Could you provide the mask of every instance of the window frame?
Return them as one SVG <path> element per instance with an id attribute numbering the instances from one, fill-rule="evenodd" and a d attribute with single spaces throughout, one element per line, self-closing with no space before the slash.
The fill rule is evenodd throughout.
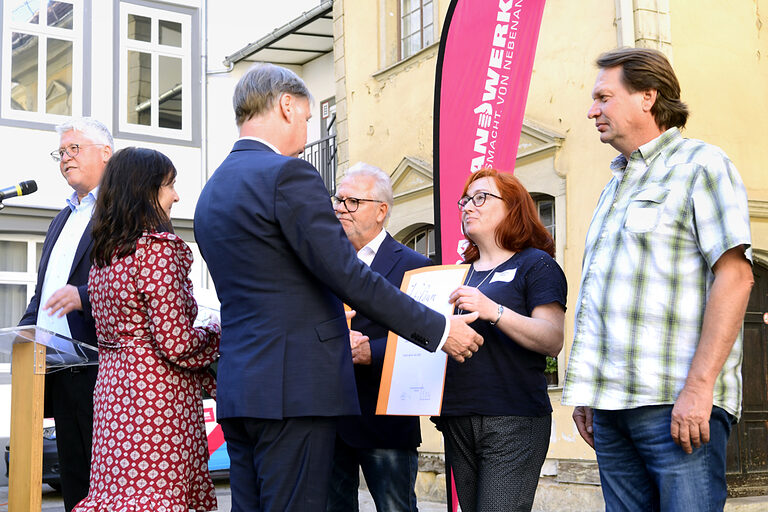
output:
<path id="1" fill-rule="evenodd" d="M 397 18 L 397 34 L 398 62 L 405 60 L 419 53 L 419 52 L 437 41 L 436 33 L 437 21 L 435 14 L 435 6 L 436 0 L 427 0 L 430 4 L 429 8 L 432 10 L 432 20 L 431 24 L 432 36 L 432 42 L 428 44 L 424 43 L 424 36 L 425 32 L 424 21 L 424 6 L 425 0 L 418 0 L 419 4 L 418 8 L 413 10 L 406 14 L 406 16 L 415 13 L 418 9 L 419 15 L 419 30 L 408 35 L 406 38 L 418 33 L 420 37 L 420 43 L 419 48 L 412 53 L 406 55 L 404 50 L 403 23 L 404 18 L 403 11 L 403 0 L 397 0 L 398 17 Z"/>
<path id="2" fill-rule="evenodd" d="M 26 300 L 25 307 L 28 305 L 34 295 L 37 279 L 38 264 L 37 259 L 37 244 L 43 245 L 44 237 L 35 235 L 29 236 L 2 233 L 0 236 L 0 241 L 7 242 L 22 242 L 26 243 L 26 271 L 0 271 L 0 284 L 7 285 L 26 285 Z M 10 363 L 4 363 L 0 362 L 0 372 L 7 371 L 6 368 L 9 368 Z"/>
<path id="3" fill-rule="evenodd" d="M 550 233 L 555 243 L 557 239 L 556 233 L 557 221 L 555 203 L 555 197 L 544 193 L 532 193 L 531 195 L 534 202 L 539 220 L 543 222 L 541 218 L 541 204 L 545 202 L 550 202 L 552 213 L 552 223 L 544 226 Z"/>
<path id="4" fill-rule="evenodd" d="M 136 140 L 157 141 L 165 141 L 178 145 L 199 145 L 199 108 L 198 103 L 200 87 L 196 85 L 193 76 L 200 69 L 196 60 L 199 55 L 199 49 L 192 44 L 199 32 L 199 12 L 193 9 L 175 8 L 158 3 L 126 1 L 118 0 L 115 34 L 115 75 L 117 82 L 117 92 L 114 104 L 115 118 L 114 136 L 124 137 Z M 151 92 L 150 99 L 152 123 L 148 126 L 130 123 L 127 119 L 128 69 L 128 51 L 137 51 L 151 54 Z M 182 62 L 182 104 L 181 109 L 182 129 L 164 128 L 159 126 L 159 78 L 158 60 L 161 56 L 179 58 Z M 128 14 L 147 17 L 151 20 L 151 42 L 146 42 L 127 38 Z M 159 20 L 180 23 L 182 27 L 181 48 L 159 44 Z"/>
<path id="5" fill-rule="evenodd" d="M 37 128 L 49 128 L 72 117 L 78 117 L 90 114 L 90 89 L 89 85 L 90 71 L 90 61 L 85 50 L 90 44 L 90 25 L 85 18 L 85 12 L 91 12 L 90 5 L 91 0 L 61 0 L 73 5 L 73 25 L 72 30 L 54 27 L 48 27 L 46 23 L 31 24 L 11 21 L 10 3 L 4 2 L 0 11 L 2 36 L 2 50 L 0 54 L 0 88 L 3 92 L 0 102 L 0 119 L 2 123 Z M 12 35 L 15 31 L 38 36 L 38 86 L 37 97 L 38 109 L 34 111 L 15 110 L 11 106 Z M 72 41 L 72 110 L 70 115 L 45 113 L 46 104 L 47 60 L 47 43 L 48 38 Z M 47 0 L 40 0 L 40 14 L 45 13 L 47 18 Z"/>
<path id="6" fill-rule="evenodd" d="M 440 264 L 435 259 L 436 255 L 435 230 L 435 226 L 431 224 L 423 224 L 415 227 L 412 227 L 402 239 L 401 243 L 406 246 L 432 260 L 436 264 Z M 432 240 L 432 246 L 434 250 L 431 255 L 422 253 L 416 249 L 415 239 L 419 234 L 424 234 L 426 239 L 425 244 L 426 250 L 429 254 L 430 244 L 430 240 Z M 409 246 L 409 242 L 414 239 L 413 247 Z"/>

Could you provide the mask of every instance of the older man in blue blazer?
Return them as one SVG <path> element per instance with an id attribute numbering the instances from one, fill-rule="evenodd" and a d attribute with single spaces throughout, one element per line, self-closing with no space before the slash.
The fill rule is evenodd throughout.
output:
<path id="1" fill-rule="evenodd" d="M 354 512 L 359 509 L 358 498 L 359 476 L 361 468 L 378 512 L 417 512 L 417 501 L 414 488 L 418 470 L 418 457 L 417 448 L 421 442 L 419 418 L 412 416 L 379 416 L 375 414 L 388 335 L 387 328 L 358 313 L 352 320 L 350 338 L 361 415 L 341 417 L 338 422 L 332 475 L 329 490 L 327 512 Z M 405 272 L 432 264 L 430 259 L 396 241 L 384 228 L 394 203 L 390 177 L 379 168 L 360 162 L 348 170 L 339 185 L 333 200 L 335 211 L 359 259 L 396 286 L 400 286 Z"/>
<path id="2" fill-rule="evenodd" d="M 230 476 L 234 511 L 324 511 L 338 415 L 359 414 L 347 325 L 341 300 L 429 351 L 441 349 L 461 362 L 479 348 L 483 340 L 467 324 L 477 319 L 475 314 L 447 318 L 413 301 L 359 260 L 331 207 L 329 196 L 316 169 L 297 157 L 306 145 L 311 96 L 302 80 L 287 69 L 267 64 L 253 67 L 237 83 L 233 101 L 240 139 L 203 189 L 195 213 L 195 237 L 211 272 L 221 304 L 222 330 L 221 357 L 218 369 L 218 412 L 231 460 Z"/>
<path id="3" fill-rule="evenodd" d="M 100 122 L 90 118 L 68 120 L 56 128 L 60 136 L 59 147 L 51 153 L 67 183 L 74 191 L 67 200 L 67 205 L 54 219 L 49 226 L 43 246 L 34 295 L 19 325 L 37 325 L 96 347 L 97 342 L 95 327 L 87 292 L 87 281 L 91 265 L 90 254 L 93 243 L 91 232 L 91 219 L 100 180 L 113 149 L 114 143 L 109 130 Z M 46 408 L 52 412 L 56 422 L 58 454 L 63 498 L 66 510 L 70 511 L 88 493 L 91 455 L 93 412 L 93 393 L 97 372 L 96 365 L 62 370 L 48 375 L 46 379 Z"/>

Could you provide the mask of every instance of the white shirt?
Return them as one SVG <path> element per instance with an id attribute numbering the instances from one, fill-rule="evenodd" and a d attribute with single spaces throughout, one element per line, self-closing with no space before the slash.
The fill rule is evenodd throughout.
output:
<path id="1" fill-rule="evenodd" d="M 387 235 L 386 231 L 382 228 L 378 235 L 377 235 L 357 252 L 357 255 L 359 259 L 369 266 L 371 265 L 380 247 Z M 448 338 L 450 328 L 450 319 L 446 315 L 446 324 L 443 335 L 436 350 L 441 350 Z"/>
<path id="2" fill-rule="evenodd" d="M 281 154 L 281 153 L 277 148 L 276 146 L 265 140 L 257 137 L 251 136 L 244 136 L 237 139 L 240 140 L 251 140 L 259 142 L 265 145 L 271 149 L 277 154 Z"/>
<path id="3" fill-rule="evenodd" d="M 386 231 L 382 228 L 378 235 L 377 235 L 357 252 L 358 258 L 369 266 L 371 265 L 381 245 L 386 237 Z"/>
<path id="4" fill-rule="evenodd" d="M 47 266 L 39 300 L 38 308 L 37 325 L 70 338 L 71 334 L 66 315 L 59 318 L 57 314 L 49 315 L 50 311 L 43 308 L 52 295 L 67 284 L 77 248 L 91 218 L 98 192 L 98 186 L 79 202 L 76 192 L 67 201 L 71 212 L 51 252 Z"/>

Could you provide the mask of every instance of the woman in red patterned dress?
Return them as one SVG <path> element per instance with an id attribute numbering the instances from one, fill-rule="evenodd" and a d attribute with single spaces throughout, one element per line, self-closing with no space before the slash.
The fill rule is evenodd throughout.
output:
<path id="1" fill-rule="evenodd" d="M 204 422 L 201 388 L 211 383 L 206 368 L 216 359 L 220 336 L 219 324 L 192 327 L 198 312 L 188 276 L 193 259 L 190 248 L 170 230 L 170 207 L 179 199 L 174 189 L 176 170 L 166 155 L 149 149 L 129 148 L 114 153 L 106 168 L 94 212 L 92 266 L 88 287 L 99 340 L 99 368 L 94 400 L 94 432 L 89 495 L 74 508 L 77 512 L 104 511 L 184 512 L 216 510 L 216 497 L 207 467 L 208 451 Z"/>

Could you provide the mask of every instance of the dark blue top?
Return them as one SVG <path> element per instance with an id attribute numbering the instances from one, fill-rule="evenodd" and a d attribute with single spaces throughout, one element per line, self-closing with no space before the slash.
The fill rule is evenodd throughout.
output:
<path id="1" fill-rule="evenodd" d="M 552 412 L 547 390 L 547 384 L 544 374 L 547 356 L 526 349 L 485 320 L 479 320 L 469 325 L 484 337 L 484 343 L 474 355 L 463 363 L 457 363 L 449 357 L 441 416 L 481 415 L 490 416 L 544 416 Z M 526 248 L 501 264 L 494 270 L 469 272 L 466 284 L 477 288 L 490 299 L 522 315 L 529 316 L 536 306 L 557 302 L 565 309 L 567 289 L 564 273 L 554 259 L 540 249 Z"/>

